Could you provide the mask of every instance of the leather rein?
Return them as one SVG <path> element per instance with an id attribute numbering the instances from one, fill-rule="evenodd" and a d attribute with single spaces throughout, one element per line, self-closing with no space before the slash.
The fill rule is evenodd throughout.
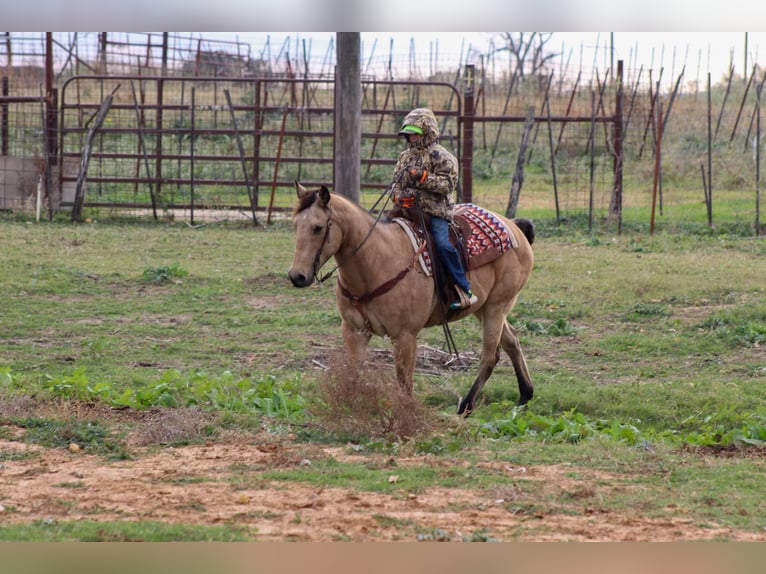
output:
<path id="1" fill-rule="evenodd" d="M 346 288 L 338 278 L 338 285 L 342 294 L 358 309 L 378 297 L 386 293 L 402 280 L 415 265 L 419 257 L 425 249 L 425 244 L 422 244 L 414 256 L 410 264 L 396 275 L 372 290 L 360 296 L 355 295 Z M 328 221 L 323 240 L 314 258 L 313 266 L 315 280 L 320 284 L 327 280 L 340 267 L 354 257 L 369 238 L 380 219 L 388 202 L 387 198 L 372 226 L 364 238 L 343 261 L 337 263 L 335 267 L 321 277 L 317 276 L 321 268 L 320 261 L 322 252 L 328 240 L 333 221 L 331 215 Z M 370 328 L 369 320 L 363 312 L 366 325 Z M 377 203 L 370 209 L 375 209 Z"/>

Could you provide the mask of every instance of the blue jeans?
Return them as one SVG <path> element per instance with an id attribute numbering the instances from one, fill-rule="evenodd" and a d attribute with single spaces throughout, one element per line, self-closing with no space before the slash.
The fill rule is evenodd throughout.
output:
<path id="1" fill-rule="evenodd" d="M 449 222 L 445 219 L 435 216 L 431 216 L 430 230 L 433 237 L 438 257 L 453 278 L 456 284 L 466 293 L 470 293 L 470 284 L 463 269 L 459 253 L 449 240 Z"/>

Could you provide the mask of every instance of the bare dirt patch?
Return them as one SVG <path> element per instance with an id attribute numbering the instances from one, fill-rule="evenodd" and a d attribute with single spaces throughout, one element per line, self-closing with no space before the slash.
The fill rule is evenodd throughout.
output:
<path id="1" fill-rule="evenodd" d="M 273 436 L 233 435 L 205 444 L 175 448 L 135 448 L 133 459 L 111 462 L 75 449 L 50 449 L 18 441 L 23 431 L 5 426 L 5 439 L 0 440 L 0 515 L 4 524 L 43 521 L 153 521 L 202 525 L 233 525 L 249 527 L 258 541 L 313 541 L 476 540 L 486 536 L 496 540 L 561 541 L 675 541 L 719 538 L 766 541 L 766 534 L 748 533 L 708 524 L 704 529 L 683 515 L 652 519 L 599 506 L 599 498 L 607 489 L 627 487 L 618 475 L 561 465 L 516 467 L 497 461 L 482 463 L 486 472 L 499 472 L 524 478 L 507 487 L 470 490 L 437 486 L 412 492 L 383 493 L 271 480 L 264 476 L 264 471 L 310 466 L 323 458 L 392 468 L 389 480 L 396 480 L 396 469 L 410 465 L 461 467 L 461 462 L 442 457 L 357 454 L 346 448 L 298 444 L 289 437 L 277 440 Z M 550 494 L 568 493 L 572 501 L 566 512 L 552 510 L 543 503 Z M 578 480 L 570 477 L 576 469 Z"/>

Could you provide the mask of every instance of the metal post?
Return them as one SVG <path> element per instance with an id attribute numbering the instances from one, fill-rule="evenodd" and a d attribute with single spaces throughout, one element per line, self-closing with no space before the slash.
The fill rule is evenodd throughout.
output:
<path id="1" fill-rule="evenodd" d="M 196 136 L 195 129 L 196 113 L 195 115 L 196 99 L 196 89 L 193 85 L 191 89 L 190 124 L 190 201 L 190 211 L 191 225 L 194 225 L 194 215 L 195 201 L 194 197 L 195 193 L 195 142 Z"/>
<path id="2" fill-rule="evenodd" d="M 618 233 L 621 233 L 622 214 L 623 170 L 624 153 L 623 152 L 623 110 L 624 104 L 623 100 L 624 96 L 623 89 L 623 61 L 619 59 L 617 71 L 617 92 L 613 134 L 614 142 L 613 175 L 613 180 L 612 203 L 610 206 L 610 215 L 616 216 L 618 225 Z"/>
<path id="3" fill-rule="evenodd" d="M 7 102 L 0 104 L 0 155 L 5 156 L 9 155 L 9 111 Z M 9 94 L 9 80 L 7 76 L 2 76 L 2 95 L 5 99 Z"/>
<path id="4" fill-rule="evenodd" d="M 466 65 L 464 76 L 464 92 L 463 117 L 462 121 L 463 125 L 463 151 L 461 159 L 461 165 L 463 174 L 462 197 L 457 199 L 462 202 L 467 203 L 472 203 L 472 169 L 474 134 L 474 121 L 475 111 L 474 107 L 475 85 L 475 65 Z"/>

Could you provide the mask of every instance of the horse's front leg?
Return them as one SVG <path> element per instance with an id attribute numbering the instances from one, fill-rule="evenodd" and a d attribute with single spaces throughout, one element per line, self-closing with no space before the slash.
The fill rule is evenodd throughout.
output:
<path id="1" fill-rule="evenodd" d="M 368 345 L 372 335 L 369 331 L 361 331 L 353 327 L 343 319 L 342 324 L 342 334 L 347 352 L 347 358 L 356 375 L 366 358 L 367 354 Z"/>
<path id="2" fill-rule="evenodd" d="M 409 333 L 402 333 L 393 340 L 394 355 L 397 380 L 400 386 L 406 395 L 411 397 L 413 394 L 413 378 L 416 358 L 417 344 L 417 337 Z"/>

